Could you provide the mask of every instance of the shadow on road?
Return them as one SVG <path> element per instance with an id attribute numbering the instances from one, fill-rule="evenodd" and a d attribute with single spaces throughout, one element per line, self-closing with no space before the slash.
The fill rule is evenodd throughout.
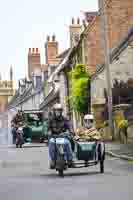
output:
<path id="1" fill-rule="evenodd" d="M 67 177 L 72 177 L 87 176 L 94 176 L 99 174 L 100 175 L 100 172 L 96 171 L 92 171 L 90 172 L 74 172 L 64 173 L 64 177 L 69 178 Z M 50 173 L 48 174 L 41 174 L 40 177 L 43 177 L 46 178 L 44 177 L 49 178 L 55 179 L 53 178 L 59 178 L 58 174 L 56 173 Z M 108 174 L 109 176 L 109 174 L 112 175 L 112 172 L 106 172 L 103 174 L 101 174 L 103 176 Z"/>
<path id="2" fill-rule="evenodd" d="M 21 148 L 16 148 L 16 146 L 9 147 L 7 148 L 16 149 L 20 149 L 33 148 L 38 148 L 47 147 L 47 145 L 43 144 L 45 145 L 40 145 L 42 144 L 38 145 L 28 145 L 30 146 L 26 145 L 28 146 L 24 146 Z"/>

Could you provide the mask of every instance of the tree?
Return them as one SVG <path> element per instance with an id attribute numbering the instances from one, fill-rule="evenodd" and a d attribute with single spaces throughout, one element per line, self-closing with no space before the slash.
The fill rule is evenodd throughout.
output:
<path id="1" fill-rule="evenodd" d="M 71 72 L 70 74 L 71 78 L 71 86 L 70 90 L 71 92 L 70 99 L 71 105 L 73 110 L 76 111 L 81 114 L 84 114 L 88 112 L 89 94 L 90 80 L 90 76 L 86 71 L 85 65 L 81 64 L 77 64 Z"/>

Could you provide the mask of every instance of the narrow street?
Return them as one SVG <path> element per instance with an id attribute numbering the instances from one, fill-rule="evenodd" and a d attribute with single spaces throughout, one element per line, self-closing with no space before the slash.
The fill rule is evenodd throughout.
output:
<path id="1" fill-rule="evenodd" d="M 26 147 L 22 149 L 8 148 L 0 148 L 0 199 L 3 200 L 41 200 L 52 200 L 50 199 L 59 200 L 79 200 L 98 199 L 103 200 L 107 199 L 110 200 L 114 199 L 128 200 L 132 200 L 133 192 L 133 163 L 109 157 L 106 158 L 105 167 L 105 173 L 100 175 L 98 166 L 88 168 L 78 169 L 72 169 L 66 172 L 65 173 L 65 177 L 63 178 L 58 177 L 55 171 L 48 170 L 48 162 L 47 147 L 43 147 Z"/>

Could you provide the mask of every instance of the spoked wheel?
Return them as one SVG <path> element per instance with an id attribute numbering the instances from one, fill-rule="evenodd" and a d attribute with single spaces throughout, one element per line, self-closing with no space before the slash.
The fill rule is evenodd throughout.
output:
<path id="1" fill-rule="evenodd" d="M 58 170 L 58 173 L 60 177 L 64 177 L 64 175 L 63 170 Z"/>
<path id="2" fill-rule="evenodd" d="M 100 173 L 104 173 L 104 160 L 101 160 L 100 163 Z"/>

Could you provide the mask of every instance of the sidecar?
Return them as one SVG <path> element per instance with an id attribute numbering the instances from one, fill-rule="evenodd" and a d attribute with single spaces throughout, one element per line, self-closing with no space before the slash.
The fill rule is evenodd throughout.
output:
<path id="1" fill-rule="evenodd" d="M 79 168 L 88 167 L 99 164 L 100 169 L 100 173 L 104 173 L 104 169 L 105 151 L 105 145 L 102 141 L 96 140 L 91 140 L 85 141 L 77 140 L 79 141 L 74 141 L 75 145 L 74 151 L 73 154 L 73 166 L 70 168 Z M 56 168 L 55 166 L 56 171 L 58 171 L 59 176 L 63 176 L 65 170 L 69 169 L 69 165 L 68 164 L 66 159 L 65 161 L 64 142 L 63 138 L 59 137 L 55 138 L 55 139 L 56 157 Z"/>

